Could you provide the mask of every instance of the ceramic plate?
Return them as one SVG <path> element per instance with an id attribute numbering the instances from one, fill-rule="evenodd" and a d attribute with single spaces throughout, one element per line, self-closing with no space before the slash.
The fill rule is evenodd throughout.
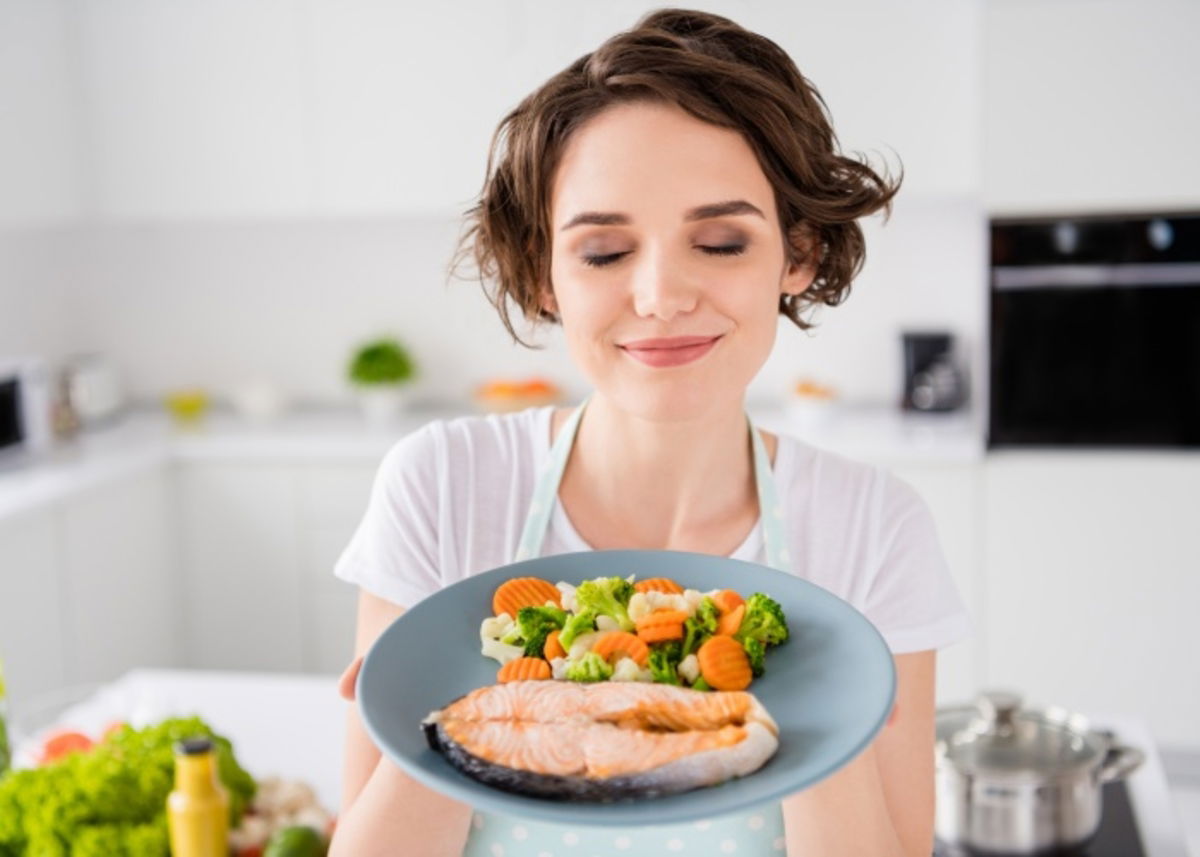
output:
<path id="1" fill-rule="evenodd" d="M 357 697 L 365 727 L 378 746 L 402 769 L 426 785 L 484 811 L 525 816 L 565 824 L 604 825 L 662 825 L 731 813 L 785 797 L 821 780 L 854 758 L 883 726 L 892 705 L 896 680 L 892 656 L 880 634 L 860 612 L 827 591 L 792 575 L 753 563 L 716 556 L 674 551 L 611 550 L 562 554 L 526 560 L 476 575 L 433 594 L 410 609 L 383 632 L 366 655 L 357 682 Z M 498 662 L 480 654 L 479 626 L 491 614 L 492 592 L 508 578 L 530 576 L 576 584 L 593 577 L 634 575 L 636 580 L 664 576 L 693 589 L 733 588 L 744 596 L 761 591 L 781 603 L 791 632 L 788 642 L 768 650 L 764 675 L 749 686 L 780 726 L 780 745 L 775 755 L 756 773 L 721 785 L 637 802 L 577 803 L 521 796 L 486 786 L 459 772 L 428 745 L 419 723 L 430 713 L 481 686 L 495 683 Z"/>

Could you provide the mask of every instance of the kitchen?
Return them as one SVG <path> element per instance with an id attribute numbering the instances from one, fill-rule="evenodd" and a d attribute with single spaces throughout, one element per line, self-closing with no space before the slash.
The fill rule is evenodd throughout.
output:
<path id="1" fill-rule="evenodd" d="M 376 467 L 396 439 L 430 419 L 544 400 L 546 384 L 524 400 L 518 383 L 542 378 L 568 403 L 588 391 L 554 327 L 536 333 L 541 351 L 515 347 L 472 280 L 446 277 L 461 214 L 479 188 L 491 129 L 519 95 L 653 6 L 638 2 L 584 10 L 526 0 L 415 11 L 326 2 L 41 4 L 0 3 L 3 103 L 21 133 L 0 139 L 0 361 L 40 358 L 52 397 L 66 368 L 76 388 L 78 431 L 59 413 L 63 439 L 0 461 L 0 647 L 14 732 L 100 690 L 112 707 L 92 719 L 157 718 L 170 695 L 212 707 L 214 728 L 234 731 L 242 764 L 311 783 L 328 811 L 337 808 L 342 706 L 333 683 L 352 655 L 355 591 L 330 572 L 362 515 Z M 827 97 L 844 147 L 906 175 L 890 221 L 866 220 L 867 261 L 850 299 L 806 335 L 786 326 L 746 401 L 755 419 L 823 447 L 884 466 L 912 484 L 931 507 L 955 581 L 974 615 L 974 635 L 939 657 L 939 703 L 951 706 L 993 687 L 1021 690 L 1027 700 L 1126 723 L 1120 737 L 1152 750 L 1162 781 L 1165 841 L 1146 854 L 1181 854 L 1200 817 L 1200 684 L 1194 667 L 1198 496 L 1200 461 L 1193 445 L 1086 443 L 988 446 L 993 296 L 991 221 L 1163 220 L 1200 208 L 1196 119 L 1172 94 L 1199 73 L 1186 35 L 1199 23 L 1189 2 L 928 2 L 901 10 L 865 1 L 793 11 L 741 2 L 704 4 L 780 41 Z M 328 708 L 304 725 L 312 762 L 268 750 L 279 738 L 250 717 L 221 723 L 219 695 L 275 679 L 279 695 L 324 686 Z M 379 337 L 398 338 L 415 369 L 398 418 L 371 418 L 348 375 L 356 350 Z M 951 411 L 922 413 L 913 396 L 919 333 L 951 333 Z M 867 40 L 851 56 L 832 32 Z"/>

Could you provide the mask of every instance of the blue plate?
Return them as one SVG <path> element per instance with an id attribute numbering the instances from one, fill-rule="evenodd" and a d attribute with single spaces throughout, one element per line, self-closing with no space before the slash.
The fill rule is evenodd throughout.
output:
<path id="1" fill-rule="evenodd" d="M 711 555 L 672 551 L 610 550 L 553 555 L 515 563 L 470 577 L 431 595 L 409 610 L 381 634 L 367 654 L 357 679 L 357 697 L 365 727 L 376 744 L 403 770 L 427 786 L 482 810 L 566 824 L 603 825 L 662 825 L 732 813 L 786 797 L 827 777 L 861 752 L 885 722 L 893 703 L 896 679 L 892 656 L 880 634 L 860 612 L 824 589 L 792 575 L 752 563 Z M 428 715 L 478 687 L 495 683 L 498 662 L 480 654 L 479 624 L 490 615 L 493 592 L 505 580 L 526 575 L 576 584 L 595 577 L 632 575 L 638 580 L 663 576 L 700 591 L 731 587 L 744 595 L 762 591 L 782 604 L 791 634 L 788 642 L 768 650 L 764 675 L 749 686 L 781 727 L 777 754 L 755 773 L 717 786 L 636 802 L 588 803 L 561 802 L 513 794 L 484 785 L 457 771 L 427 744 L 419 723 Z"/>

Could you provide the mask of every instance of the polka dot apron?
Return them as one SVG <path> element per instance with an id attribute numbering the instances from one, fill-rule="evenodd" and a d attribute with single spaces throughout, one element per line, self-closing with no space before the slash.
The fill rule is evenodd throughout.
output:
<path id="1" fill-rule="evenodd" d="M 778 857 L 785 852 L 784 828 L 780 802 L 774 801 L 744 812 L 677 824 L 622 827 L 600 827 L 551 823 L 515 816 L 475 811 L 463 857 L 624 857 L 679 853 L 694 857 L 737 855 L 744 857 Z M 561 429 L 536 483 L 515 561 L 537 557 L 541 551 L 565 467 L 587 399 Z M 783 519 L 769 460 L 760 435 L 748 419 L 753 451 L 754 468 L 767 564 L 781 570 L 788 570 L 788 556 L 783 536 Z"/>

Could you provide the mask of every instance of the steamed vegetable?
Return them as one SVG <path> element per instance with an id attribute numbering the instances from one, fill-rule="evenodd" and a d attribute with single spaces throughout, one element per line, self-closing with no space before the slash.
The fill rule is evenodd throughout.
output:
<path id="1" fill-rule="evenodd" d="M 561 646 L 569 652 L 573 643 L 578 636 L 594 631 L 596 614 L 595 610 L 583 610 L 570 616 L 565 623 L 560 633 L 559 641 Z"/>
<path id="2" fill-rule="evenodd" d="M 566 678 L 573 681 L 588 682 L 605 681 L 612 677 L 613 667 L 601 656 L 594 652 L 589 652 L 576 662 L 568 664 L 566 672 Z"/>
<path id="3" fill-rule="evenodd" d="M 580 584 L 575 593 L 576 602 L 581 611 L 594 611 L 597 616 L 608 616 L 616 620 L 622 631 L 633 631 L 636 625 L 627 612 L 628 603 L 635 592 L 634 585 L 619 576 L 586 581 Z"/>
<path id="4" fill-rule="evenodd" d="M 525 655 L 531 657 L 541 657 L 547 637 L 551 631 L 561 630 L 566 621 L 568 613 L 556 607 L 545 606 L 541 607 L 522 607 L 517 615 L 516 628 L 523 642 Z"/>
<path id="5" fill-rule="evenodd" d="M 755 678 L 759 677 L 763 674 L 765 666 L 765 655 L 766 647 L 762 642 L 754 638 L 749 638 L 742 641 L 742 644 L 748 658 L 751 667 L 752 673 Z"/>
<path id="6" fill-rule="evenodd" d="M 515 617 L 521 608 L 531 606 L 540 606 L 550 602 L 556 605 L 561 605 L 561 594 L 559 589 L 547 581 L 533 577 L 523 577 L 507 580 L 497 588 L 493 596 L 493 611 L 496 616 L 505 613 Z"/>
<path id="7" fill-rule="evenodd" d="M 508 662 L 498 670 L 497 681 L 501 683 L 513 681 L 550 679 L 552 674 L 551 666 L 547 661 L 539 657 L 521 657 Z"/>
<path id="8" fill-rule="evenodd" d="M 718 613 L 715 602 L 706 595 L 702 600 L 694 615 L 685 621 L 684 626 L 685 633 L 683 648 L 684 656 L 695 652 L 706 639 L 716 633 L 718 618 Z"/>
<path id="9" fill-rule="evenodd" d="M 780 604 L 763 593 L 753 593 L 745 603 L 745 613 L 738 630 L 734 636 L 740 640 L 755 639 L 767 646 L 782 644 L 789 638 L 789 632 Z"/>
<path id="10" fill-rule="evenodd" d="M 711 637 L 702 645 L 697 653 L 702 678 L 713 688 L 723 691 L 732 691 L 743 690 L 749 686 L 752 680 L 752 670 L 746 653 L 741 644 L 731 636 L 723 635 L 716 635 Z"/>
<path id="11" fill-rule="evenodd" d="M 676 640 L 650 646 L 650 653 L 647 665 L 651 672 L 654 682 L 681 685 L 681 680 L 677 672 L 682 653 L 682 641 Z"/>

